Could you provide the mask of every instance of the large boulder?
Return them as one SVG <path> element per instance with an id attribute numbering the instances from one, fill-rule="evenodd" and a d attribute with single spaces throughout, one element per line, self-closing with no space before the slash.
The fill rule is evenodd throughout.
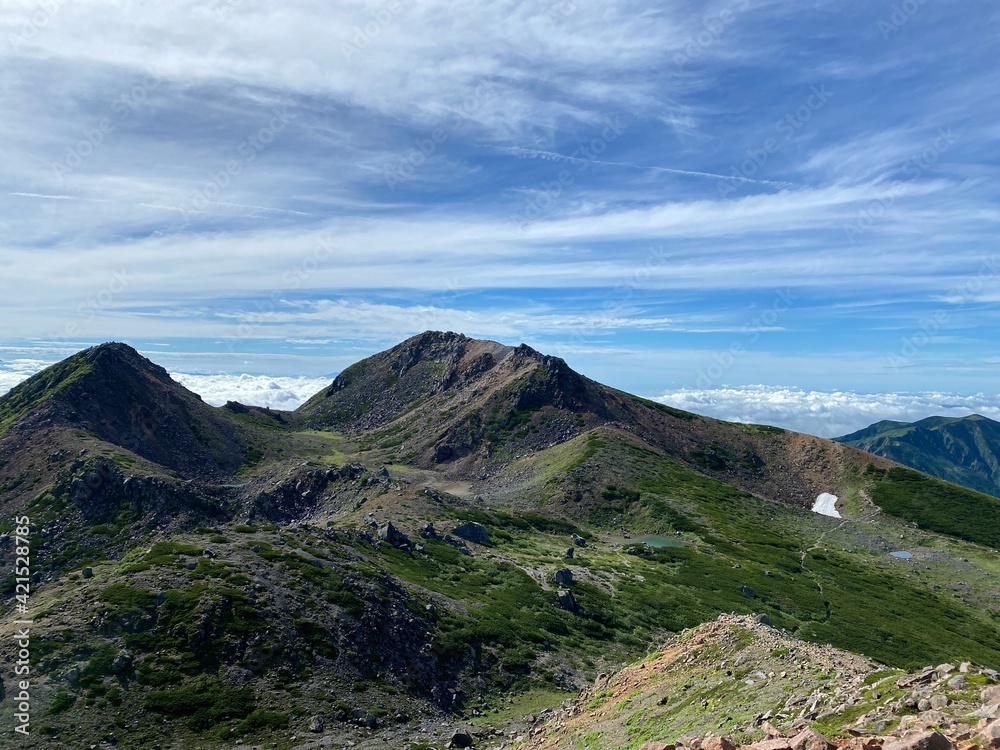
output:
<path id="1" fill-rule="evenodd" d="M 779 737 L 760 741 L 747 746 L 752 750 L 792 750 L 790 739 Z"/>
<path id="2" fill-rule="evenodd" d="M 574 613 L 578 612 L 580 608 L 571 591 L 560 589 L 557 593 L 557 597 L 556 606 L 567 611 Z"/>
<path id="3" fill-rule="evenodd" d="M 480 523 L 470 521 L 457 526 L 452 533 L 457 536 L 468 541 L 479 544 L 490 544 L 490 536 L 488 530 Z"/>
<path id="4" fill-rule="evenodd" d="M 984 728 L 980 732 L 980 737 L 989 748 L 1000 748 L 1000 719 L 991 722 Z"/>

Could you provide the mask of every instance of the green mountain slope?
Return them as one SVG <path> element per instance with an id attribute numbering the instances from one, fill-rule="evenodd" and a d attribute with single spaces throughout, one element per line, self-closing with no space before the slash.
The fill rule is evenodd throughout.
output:
<path id="1" fill-rule="evenodd" d="M 1000 498 L 1000 423 L 978 415 L 959 418 L 932 417 L 913 423 L 887 421 L 877 423 L 863 430 L 835 439 L 840 442 L 892 460 L 923 472 Z"/>

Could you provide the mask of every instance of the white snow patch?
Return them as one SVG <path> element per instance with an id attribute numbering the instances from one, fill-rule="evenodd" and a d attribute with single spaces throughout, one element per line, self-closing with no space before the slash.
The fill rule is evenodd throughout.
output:
<path id="1" fill-rule="evenodd" d="M 822 493 L 817 498 L 812 508 L 812 511 L 822 515 L 837 518 L 842 518 L 841 514 L 837 511 L 835 507 L 838 497 L 829 493 Z"/>

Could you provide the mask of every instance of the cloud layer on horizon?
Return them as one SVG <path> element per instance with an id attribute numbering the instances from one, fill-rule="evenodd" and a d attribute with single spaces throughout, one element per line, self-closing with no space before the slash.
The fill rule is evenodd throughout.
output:
<path id="1" fill-rule="evenodd" d="M 657 400 L 665 404 L 726 421 L 774 425 L 795 431 L 831 438 L 846 435 L 883 420 L 911 422 L 933 416 L 958 417 L 976 414 L 1000 421 L 1000 395 L 963 395 L 931 392 L 923 393 L 860 393 L 836 391 L 815 391 L 761 385 L 736 388 L 722 388 L 702 390 L 686 389 L 664 393 Z"/>
<path id="2" fill-rule="evenodd" d="M 757 385 L 753 386 L 671 390 L 655 398 L 662 403 L 699 414 L 733 422 L 767 424 L 828 438 L 845 435 L 882 420 L 910 422 L 932 416 L 960 417 L 975 413 L 1000 421 L 1000 395 L 966 395 L 936 392 L 912 393 L 860 393 L 844 391 L 819 391 L 796 388 Z M 231 399 L 245 404 L 292 411 L 332 382 L 330 377 L 296 377 L 222 373 L 198 374 L 170 371 L 174 379 L 213 406 L 220 406 Z M 23 359 L 0 361 L 0 396 L 50 363 Z"/>

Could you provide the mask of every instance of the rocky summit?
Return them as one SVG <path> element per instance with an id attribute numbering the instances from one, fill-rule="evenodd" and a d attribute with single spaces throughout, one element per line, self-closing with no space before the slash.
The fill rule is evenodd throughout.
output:
<path id="1" fill-rule="evenodd" d="M 0 545 L 9 572 L 27 545 L 31 564 L 29 594 L 12 574 L 4 579 L 0 661 L 16 662 L 19 620 L 31 619 L 31 731 L 20 748 L 400 748 L 486 747 L 728 750 L 733 745 L 769 750 L 859 750 L 996 746 L 996 671 L 1000 666 L 1000 502 L 847 445 L 763 425 L 732 424 L 685 412 L 602 385 L 536 349 L 429 331 L 350 366 L 295 412 L 232 403 L 213 408 L 127 345 L 107 344 L 83 351 L 23 382 L 0 399 Z M 11 714 L 18 691 L 13 674 L 4 673 L 4 710 Z"/>

